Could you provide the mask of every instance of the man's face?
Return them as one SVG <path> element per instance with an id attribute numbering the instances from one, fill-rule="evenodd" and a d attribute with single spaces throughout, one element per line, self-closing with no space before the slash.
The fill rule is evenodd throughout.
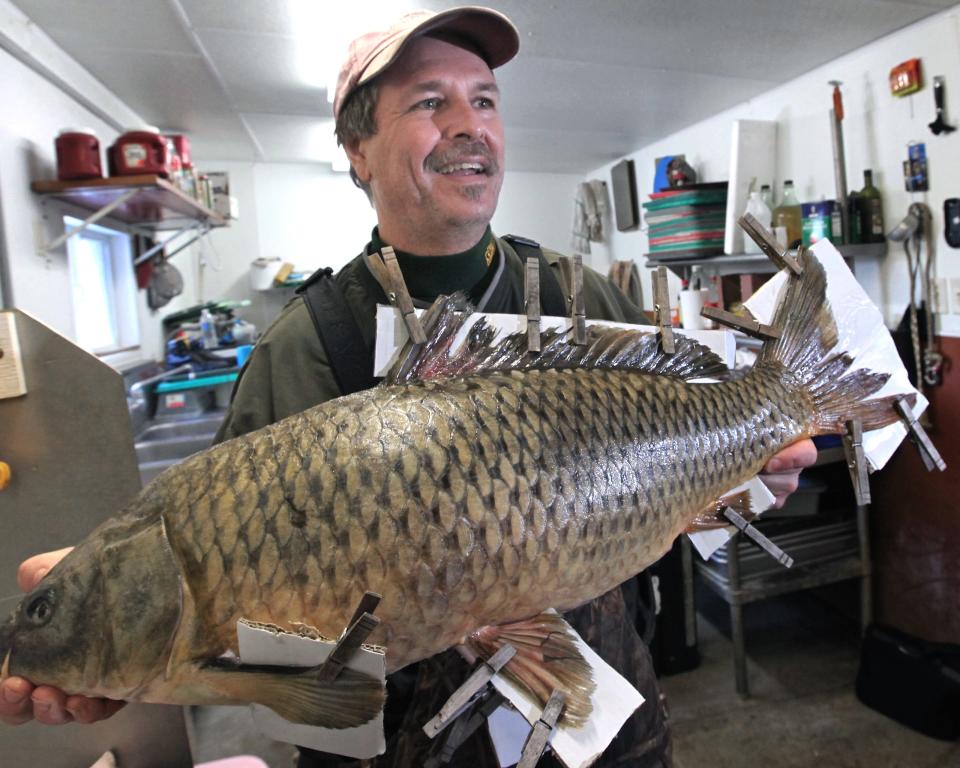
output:
<path id="1" fill-rule="evenodd" d="M 427 37 L 417 39 L 379 80 L 379 94 L 375 113 L 377 134 L 347 148 L 357 174 L 370 185 L 382 237 L 398 247 L 415 250 L 418 242 L 426 247 L 450 237 L 473 238 L 468 247 L 480 237 L 494 213 L 503 178 L 503 130 L 499 112 L 499 94 L 493 74 L 485 62 L 474 53 L 441 40 Z"/>

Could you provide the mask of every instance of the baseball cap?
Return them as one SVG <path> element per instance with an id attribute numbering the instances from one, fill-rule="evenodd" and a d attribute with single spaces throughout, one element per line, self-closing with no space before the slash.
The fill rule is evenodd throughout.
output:
<path id="1" fill-rule="evenodd" d="M 424 10 L 413 11 L 402 16 L 386 28 L 364 34 L 350 44 L 346 58 L 339 74 L 334 100 L 333 111 L 336 118 L 349 96 L 360 86 L 382 72 L 395 62 L 409 41 L 430 32 L 441 30 L 448 31 L 469 41 L 475 46 L 492 69 L 505 64 L 515 56 L 519 48 L 519 35 L 515 26 L 505 15 L 493 9 L 476 6 L 463 6 L 439 12 Z"/>

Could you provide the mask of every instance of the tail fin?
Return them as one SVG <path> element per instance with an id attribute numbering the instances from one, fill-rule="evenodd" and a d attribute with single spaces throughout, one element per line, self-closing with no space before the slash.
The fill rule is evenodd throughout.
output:
<path id="1" fill-rule="evenodd" d="M 900 420 L 894 408 L 895 397 L 867 399 L 883 387 L 890 374 L 870 372 L 864 369 L 850 370 L 854 360 L 846 354 L 830 354 L 838 340 L 837 327 L 826 296 L 826 275 L 820 263 L 810 251 L 804 251 L 801 258 L 802 272 L 800 276 L 790 275 L 780 297 L 771 326 L 781 331 L 781 337 L 765 342 L 757 361 L 757 369 L 780 367 L 785 369 L 784 378 L 806 391 L 814 401 L 814 434 L 843 433 L 847 421 L 859 418 L 865 431 L 886 426 Z"/>

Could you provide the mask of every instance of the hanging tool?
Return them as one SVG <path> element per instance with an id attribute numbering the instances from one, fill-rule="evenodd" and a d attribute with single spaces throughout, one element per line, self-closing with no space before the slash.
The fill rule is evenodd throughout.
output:
<path id="1" fill-rule="evenodd" d="M 844 117 L 842 94 L 839 87 L 842 83 L 836 80 L 832 80 L 828 83 L 833 86 L 832 98 L 833 106 L 831 113 L 831 134 L 832 138 L 836 201 L 840 211 L 841 232 L 835 234 L 841 238 L 838 242 L 847 242 L 847 231 L 848 225 L 846 213 L 848 192 L 845 165 L 845 157 L 842 122 Z"/>
<path id="2" fill-rule="evenodd" d="M 786 568 L 791 568 L 795 560 L 763 534 L 744 517 L 731 507 L 723 509 L 723 516 L 741 532 L 746 535 L 748 539 Z"/>
<path id="3" fill-rule="evenodd" d="M 700 313 L 702 317 L 713 320 L 718 323 L 741 331 L 747 335 L 764 340 L 781 338 L 780 330 L 751 318 L 745 318 L 715 307 L 705 306 Z"/>
<path id="4" fill-rule="evenodd" d="M 574 253 L 573 260 L 572 281 L 570 301 L 571 311 L 572 330 L 573 334 L 572 339 L 574 345 L 586 345 L 586 325 L 585 302 L 583 294 L 583 268 L 582 255 Z"/>
<path id="5" fill-rule="evenodd" d="M 863 432 L 861 420 L 856 419 L 846 423 L 845 432 L 842 438 L 844 451 L 854 491 L 857 506 L 865 506 L 871 503 L 871 499 L 868 475 L 868 467 L 863 449 Z"/>
<path id="6" fill-rule="evenodd" d="M 317 675 L 317 682 L 330 682 L 336 679 L 353 656 L 363 643 L 380 623 L 379 619 L 371 614 L 382 598 L 378 593 L 366 592 L 360 602 L 347 628 L 324 662 Z"/>
<path id="7" fill-rule="evenodd" d="M 745 232 L 761 249 L 764 254 L 775 264 L 778 269 L 788 269 L 794 275 L 799 276 L 803 271 L 798 259 L 791 255 L 788 249 L 781 246 L 763 224 L 751 214 L 747 213 L 739 218 L 738 223 Z"/>
<path id="8" fill-rule="evenodd" d="M 540 299 L 539 262 L 536 256 L 530 255 L 526 258 L 525 281 L 525 312 L 527 323 L 527 347 L 530 352 L 541 352 L 540 333 L 540 324 L 541 320 Z"/>
<path id="9" fill-rule="evenodd" d="M 936 119 L 928 125 L 934 135 L 948 134 L 957 129 L 944 121 L 945 79 L 943 76 L 935 76 L 933 80 L 933 84 L 936 113 Z"/>
<path id="10" fill-rule="evenodd" d="M 945 472 L 946 466 L 944 461 L 924 429 L 915 417 L 912 410 L 905 397 L 901 397 L 895 404 L 895 408 L 900 415 L 902 422 L 908 431 L 908 436 L 917 448 L 927 471 L 937 470 Z"/>
<path id="11" fill-rule="evenodd" d="M 429 757 L 424 764 L 424 768 L 437 768 L 450 763 L 456 750 L 507 700 L 496 688 L 488 687 L 461 716 L 456 719 L 449 731 L 441 749 Z"/>

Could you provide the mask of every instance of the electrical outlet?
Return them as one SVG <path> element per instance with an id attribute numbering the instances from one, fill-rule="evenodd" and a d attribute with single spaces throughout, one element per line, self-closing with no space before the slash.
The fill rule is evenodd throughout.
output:
<path id="1" fill-rule="evenodd" d="M 948 283 L 949 303 L 948 310 L 950 314 L 960 314 L 960 278 L 951 278 Z"/>
<path id="2" fill-rule="evenodd" d="M 931 285 L 931 311 L 937 314 L 949 314 L 950 310 L 949 304 L 948 283 L 947 278 L 936 278 Z"/>

